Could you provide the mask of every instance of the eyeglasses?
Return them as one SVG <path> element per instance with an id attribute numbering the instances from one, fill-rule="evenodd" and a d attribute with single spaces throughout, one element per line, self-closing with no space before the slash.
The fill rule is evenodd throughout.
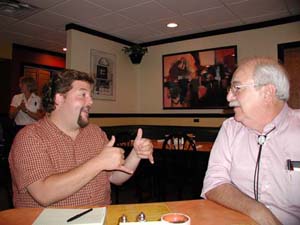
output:
<path id="1" fill-rule="evenodd" d="M 235 95 L 239 93 L 241 89 L 242 89 L 253 86 L 258 86 L 258 84 L 254 83 L 250 83 L 248 84 L 239 84 L 241 85 L 235 84 L 231 84 L 231 85 L 228 90 L 228 92 L 231 91 L 234 95 L 235 93 Z"/>

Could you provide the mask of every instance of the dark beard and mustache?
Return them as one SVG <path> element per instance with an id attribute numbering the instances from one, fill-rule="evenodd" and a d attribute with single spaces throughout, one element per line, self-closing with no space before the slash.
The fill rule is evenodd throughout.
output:
<path id="1" fill-rule="evenodd" d="M 89 123 L 89 115 L 90 107 L 88 106 L 86 107 L 82 107 L 79 114 L 77 122 L 80 127 L 82 128 L 86 127 Z M 81 115 L 82 111 L 85 111 L 87 114 L 87 118 L 85 121 Z"/>

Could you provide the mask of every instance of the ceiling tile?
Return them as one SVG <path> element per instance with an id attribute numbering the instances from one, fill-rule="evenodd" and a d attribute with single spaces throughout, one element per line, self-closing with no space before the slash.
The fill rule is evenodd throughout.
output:
<path id="1" fill-rule="evenodd" d="M 216 24 L 208 25 L 203 27 L 204 30 L 207 31 L 220 30 L 218 29 L 230 28 L 239 26 L 244 25 L 241 21 L 235 20 L 237 21 L 229 21 Z"/>
<path id="2" fill-rule="evenodd" d="M 190 14 L 183 16 L 195 24 L 196 24 L 200 26 L 205 27 L 216 24 L 220 24 L 220 23 L 236 21 L 237 19 L 233 16 L 231 12 L 224 7 L 222 5 L 222 7 L 210 9 L 208 10 Z"/>
<path id="3" fill-rule="evenodd" d="M 24 22 L 20 22 L 18 23 L 17 23 L 8 28 L 7 27 L 7 31 L 13 32 L 16 31 L 19 33 L 30 36 L 34 37 L 37 36 L 40 38 L 44 38 L 47 40 L 49 36 L 47 35 L 50 34 L 50 30 L 39 26 Z"/>
<path id="4" fill-rule="evenodd" d="M 18 21 L 19 20 L 9 17 L 5 16 L 1 16 L 0 14 L 0 30 Z"/>
<path id="5" fill-rule="evenodd" d="M 158 0 L 161 4 L 165 6 L 165 7 L 177 12 L 183 15 L 184 14 L 198 11 L 202 11 L 202 10 L 211 8 L 220 7 L 224 5 L 218 0 L 192 0 L 184 1 L 164 0 Z M 187 3 L 188 1 L 188 5 Z"/>
<path id="6" fill-rule="evenodd" d="M 101 6 L 107 9 L 114 11 L 122 9 L 129 8 L 142 3 L 145 2 L 150 1 L 148 0 L 113 0 L 87 0 Z"/>
<path id="7" fill-rule="evenodd" d="M 128 37 L 127 38 L 130 40 L 137 40 L 141 37 L 148 36 L 152 35 L 159 34 L 159 32 L 150 29 L 145 26 L 141 25 L 137 25 L 127 29 L 123 29 L 118 31 L 116 31 L 113 33 L 119 37 L 124 38 Z"/>
<path id="8" fill-rule="evenodd" d="M 284 10 L 288 11 L 285 2 L 282 0 L 263 0 L 265 1 L 257 0 L 251 0 L 249 1 L 245 1 L 228 5 L 233 13 L 241 18 L 245 18 L 258 16 L 272 13 L 281 12 Z M 256 6 L 260 5 L 259 6 L 259 7 Z"/>
<path id="9" fill-rule="evenodd" d="M 106 15 L 104 14 L 111 12 L 101 7 L 83 0 L 71 0 L 64 2 L 64 3 L 49 9 L 49 11 L 72 18 L 79 20 L 84 20 L 92 18 L 97 16 Z"/>
<path id="10" fill-rule="evenodd" d="M 247 24 L 256 23 L 263 21 L 267 21 L 272 20 L 278 18 L 283 18 L 288 16 L 289 15 L 287 11 L 282 11 L 280 12 L 276 12 L 268 14 L 261 15 L 253 17 L 244 18 L 244 20 Z"/>
<path id="11" fill-rule="evenodd" d="M 176 16 L 176 14 L 170 10 L 166 8 L 159 5 L 158 3 L 154 2 L 149 2 L 143 4 L 119 11 L 119 13 L 132 19 L 141 23 L 148 23 L 156 21 L 167 18 Z"/>
<path id="12" fill-rule="evenodd" d="M 1 36 L 5 37 L 6 38 L 12 38 L 14 40 L 18 40 L 16 39 L 22 40 L 20 39 L 30 38 L 30 36 L 22 34 L 15 32 L 4 31 L 0 31 Z"/>
<path id="13" fill-rule="evenodd" d="M 27 22 L 41 26 L 43 26 L 47 28 L 51 28 L 57 30 L 64 31 L 65 29 L 65 24 L 78 22 L 78 20 L 77 20 L 63 16 L 47 11 L 44 11 L 42 12 L 32 16 L 25 20 L 25 22 Z"/>
<path id="14" fill-rule="evenodd" d="M 137 24 L 135 21 L 121 15 L 113 13 L 114 14 L 110 14 L 103 16 L 96 17 L 90 20 L 88 20 L 89 23 L 95 27 L 99 29 L 97 30 L 104 32 L 109 31 L 109 32 L 127 27 L 129 27 L 133 26 Z"/>
<path id="15" fill-rule="evenodd" d="M 286 0 L 288 9 L 293 15 L 299 15 L 300 13 L 300 0 Z"/>

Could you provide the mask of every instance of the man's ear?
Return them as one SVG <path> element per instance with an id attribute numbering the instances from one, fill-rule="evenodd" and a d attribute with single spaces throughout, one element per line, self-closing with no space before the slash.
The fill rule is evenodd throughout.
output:
<path id="1" fill-rule="evenodd" d="M 54 101 L 56 106 L 57 106 L 61 105 L 64 101 L 65 99 L 64 95 L 60 93 L 56 93 L 55 96 Z"/>
<path id="2" fill-rule="evenodd" d="M 264 90 L 264 99 L 268 102 L 272 101 L 275 97 L 276 99 L 276 87 L 272 84 L 267 84 L 263 86 Z"/>

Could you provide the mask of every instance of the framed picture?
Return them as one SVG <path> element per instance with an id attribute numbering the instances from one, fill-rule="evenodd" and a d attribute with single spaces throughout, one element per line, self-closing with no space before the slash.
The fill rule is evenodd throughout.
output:
<path id="1" fill-rule="evenodd" d="M 111 100 L 115 101 L 116 99 L 116 56 L 112 54 L 100 51 L 93 49 L 91 49 L 91 60 L 90 71 L 95 80 L 95 83 L 93 91 L 93 98 L 98 99 L 107 100 Z"/>
<path id="2" fill-rule="evenodd" d="M 228 104 L 226 100 L 227 90 L 230 86 L 232 75 L 236 68 L 237 62 L 237 46 L 227 46 L 229 47 L 224 47 L 187 52 L 164 55 L 162 56 L 163 66 L 163 109 L 195 109 L 218 108 L 228 108 Z"/>

